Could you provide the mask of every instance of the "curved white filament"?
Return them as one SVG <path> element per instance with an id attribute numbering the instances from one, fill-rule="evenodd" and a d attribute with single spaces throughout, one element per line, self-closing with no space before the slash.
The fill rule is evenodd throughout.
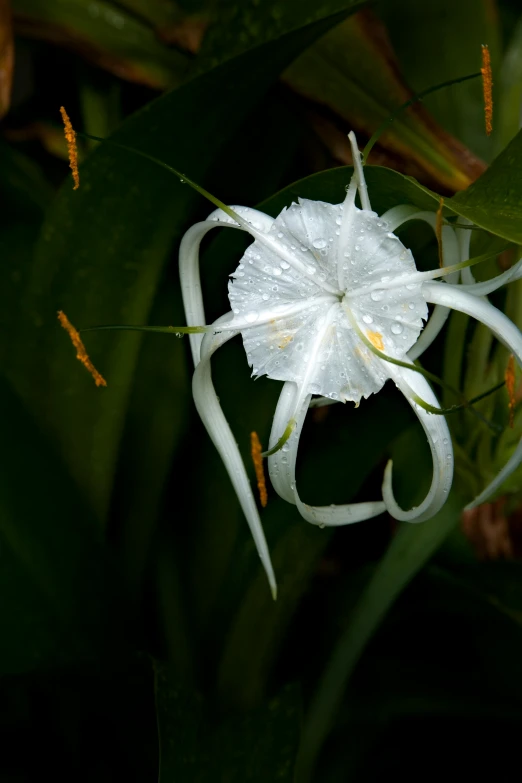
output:
<path id="1" fill-rule="evenodd" d="M 441 304 L 464 313 L 478 320 L 489 328 L 503 345 L 515 356 L 519 366 L 522 366 L 522 333 L 506 315 L 492 305 L 488 301 L 460 289 L 460 287 L 451 286 L 441 283 L 430 283 L 423 286 L 424 295 L 428 301 Z M 504 482 L 522 462 L 522 439 L 510 459 L 494 479 L 466 508 L 473 508 L 484 502 L 499 489 Z"/>
<path id="2" fill-rule="evenodd" d="M 361 154 L 359 150 L 354 132 L 352 131 L 347 135 L 350 142 L 355 173 L 356 174 L 359 194 L 361 201 L 361 205 L 363 210 L 371 211 L 371 207 L 361 159 Z"/>
<path id="3" fill-rule="evenodd" d="M 269 552 L 249 480 L 237 444 L 219 403 L 212 381 L 210 361 L 212 356 L 217 349 L 234 336 L 234 332 L 214 334 L 205 334 L 201 347 L 201 357 L 193 375 L 193 396 L 198 413 L 226 468 L 249 526 L 260 558 L 268 578 L 273 597 L 276 597 L 277 587 Z M 230 313 L 217 320 L 216 324 L 231 317 Z"/>
<path id="4" fill-rule="evenodd" d="M 475 282 L 471 284 L 459 285 L 459 290 L 467 292 L 476 296 L 485 296 L 493 292 L 502 286 L 510 282 L 520 279 L 522 276 L 522 257 L 519 261 L 506 271 L 488 280 L 481 282 Z"/>
<path id="5" fill-rule="evenodd" d="M 188 326 L 198 326 L 205 324 L 205 314 L 201 286 L 199 266 L 199 250 L 202 239 L 213 228 L 226 226 L 244 230 L 225 213 L 218 208 L 212 212 L 206 220 L 194 225 L 186 232 L 181 241 L 179 252 L 179 266 L 181 289 L 185 314 Z M 274 220 L 258 210 L 235 206 L 234 210 L 262 231 L 268 232 Z M 194 365 L 199 362 L 201 342 L 203 338 L 203 334 L 194 334 L 189 336 Z"/>
<path id="6" fill-rule="evenodd" d="M 440 406 L 426 379 L 417 373 L 406 368 L 390 365 L 389 374 L 403 393 L 417 416 L 426 434 L 432 455 L 433 465 L 433 474 L 431 486 L 424 501 L 418 506 L 406 511 L 399 506 L 394 498 L 392 486 L 392 460 L 388 462 L 385 470 L 382 489 L 384 502 L 389 513 L 398 520 L 412 522 L 422 522 L 434 516 L 446 502 L 452 482 L 453 474 L 453 452 L 450 433 L 444 415 L 430 414 L 415 401 L 414 394 L 436 408 Z"/>

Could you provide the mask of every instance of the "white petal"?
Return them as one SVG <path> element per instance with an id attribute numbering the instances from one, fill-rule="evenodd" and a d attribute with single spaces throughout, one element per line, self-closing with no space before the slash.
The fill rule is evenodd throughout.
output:
<path id="1" fill-rule="evenodd" d="M 473 283 L 468 285 L 460 285 L 459 288 L 461 290 L 477 296 L 486 296 L 509 282 L 512 282 L 522 277 L 522 257 L 519 261 L 506 271 L 486 281 Z"/>
<path id="2" fill-rule="evenodd" d="M 201 241 L 210 229 L 224 225 L 235 228 L 240 228 L 227 214 L 218 209 L 213 211 L 209 216 L 207 220 L 193 225 L 184 235 L 181 242 L 179 252 L 179 267 L 182 295 L 186 319 L 189 326 L 205 325 L 205 315 L 201 287 L 199 267 L 199 249 Z M 234 210 L 248 221 L 256 228 L 262 231 L 268 231 L 273 223 L 272 218 L 257 210 L 238 206 L 233 206 Z M 189 336 L 194 365 L 198 364 L 201 344 L 203 338 L 203 334 L 195 334 Z"/>
<path id="3" fill-rule="evenodd" d="M 472 231 L 471 229 L 456 229 L 462 260 L 467 260 L 470 256 L 470 247 Z M 476 283 L 472 272 L 470 268 L 466 267 L 461 271 L 462 281 L 467 285 Z M 472 226 L 472 222 L 464 218 L 460 218 L 458 222 Z"/>
<path id="4" fill-rule="evenodd" d="M 392 461 L 388 463 L 385 471 L 382 490 L 384 501 L 389 512 L 393 517 L 401 521 L 420 522 L 428 519 L 437 513 L 447 500 L 453 477 L 453 454 L 450 433 L 444 416 L 428 413 L 411 398 L 412 391 L 432 406 L 439 407 L 438 401 L 425 378 L 418 373 L 407 369 L 390 365 L 390 375 L 404 394 L 417 416 L 427 436 L 433 458 L 433 478 L 428 494 L 422 503 L 408 511 L 404 511 L 395 500 L 392 487 Z"/>
<path id="5" fill-rule="evenodd" d="M 388 230 L 393 232 L 403 224 L 420 212 L 418 208 L 411 205 L 397 205 L 382 214 L 381 219 L 384 222 L 388 225 Z"/>
<path id="6" fill-rule="evenodd" d="M 299 511 L 305 520 L 318 526 L 340 526 L 366 520 L 382 513 L 386 509 L 382 501 L 321 507 L 311 506 L 302 502 L 296 488 L 295 471 L 298 446 L 310 399 L 295 383 L 285 383 L 276 410 L 270 438 L 270 448 L 276 444 L 291 418 L 295 418 L 296 426 L 285 446 L 275 454 L 268 458 L 269 474 L 274 488 L 282 498 L 297 505 Z"/>
<path id="7" fill-rule="evenodd" d="M 197 410 L 226 468 L 248 523 L 260 558 L 267 575 L 272 592 L 275 598 L 277 587 L 269 553 L 251 486 L 236 442 L 221 408 L 212 382 L 210 360 L 214 352 L 234 335 L 234 331 L 229 333 L 205 334 L 201 349 L 201 358 L 196 367 L 193 378 L 193 395 Z"/>
<path id="8" fill-rule="evenodd" d="M 424 294 L 427 300 L 455 309 L 477 319 L 488 327 L 508 350 L 515 355 L 519 366 L 522 366 L 522 335 L 519 329 L 511 322 L 507 316 L 484 299 L 474 296 L 458 287 L 439 283 L 430 283 L 423 286 Z M 515 451 L 504 467 L 495 478 L 478 497 L 473 500 L 466 508 L 472 508 L 484 502 L 496 492 L 522 461 L 522 439 Z"/>

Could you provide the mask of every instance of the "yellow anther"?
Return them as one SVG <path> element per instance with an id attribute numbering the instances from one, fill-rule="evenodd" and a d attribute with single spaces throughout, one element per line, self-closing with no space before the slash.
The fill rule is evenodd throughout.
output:
<path id="1" fill-rule="evenodd" d="M 483 89 L 485 124 L 486 133 L 489 137 L 492 131 L 493 107 L 492 87 L 493 85 L 490 53 L 487 45 L 482 45 L 482 65 L 481 69 Z"/>
<path id="2" fill-rule="evenodd" d="M 64 107 L 60 107 L 60 111 L 64 125 L 64 132 L 68 148 L 69 161 L 74 183 L 73 190 L 78 189 L 80 185 L 78 163 L 78 155 L 76 141 L 76 135 L 69 117 Z"/>
<path id="3" fill-rule="evenodd" d="M 257 434 L 255 431 L 251 433 L 251 455 L 254 464 L 261 506 L 266 507 L 268 498 L 267 493 L 264 471 L 262 454 L 262 448 Z"/>
<path id="4" fill-rule="evenodd" d="M 97 386 L 107 386 L 107 382 L 94 366 L 88 355 L 78 332 L 70 322 L 67 317 L 62 311 L 58 311 L 58 319 L 61 325 L 67 332 L 77 352 L 76 357 L 86 368 L 92 376 Z"/>

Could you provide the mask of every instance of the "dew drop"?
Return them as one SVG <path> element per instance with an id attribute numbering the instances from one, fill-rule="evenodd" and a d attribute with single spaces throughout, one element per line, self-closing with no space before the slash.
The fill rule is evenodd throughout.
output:
<path id="1" fill-rule="evenodd" d="M 256 311 L 251 311 L 245 314 L 245 320 L 249 323 L 253 323 L 258 319 L 259 315 L 260 314 Z"/>
<path id="2" fill-rule="evenodd" d="M 403 327 L 401 324 L 396 323 L 392 324 L 391 329 L 392 333 L 397 335 L 402 333 L 403 331 Z"/>
<path id="3" fill-rule="evenodd" d="M 364 315 L 363 315 L 362 319 L 364 323 L 369 324 L 373 323 L 373 319 L 370 315 L 366 314 Z"/>
<path id="4" fill-rule="evenodd" d="M 327 241 L 323 238 L 318 238 L 314 240 L 313 240 L 312 244 L 314 248 L 318 249 L 322 249 L 326 247 L 327 245 Z"/>
<path id="5" fill-rule="evenodd" d="M 375 290 L 371 292 L 370 297 L 372 301 L 376 302 L 382 300 L 384 293 L 382 290 Z"/>

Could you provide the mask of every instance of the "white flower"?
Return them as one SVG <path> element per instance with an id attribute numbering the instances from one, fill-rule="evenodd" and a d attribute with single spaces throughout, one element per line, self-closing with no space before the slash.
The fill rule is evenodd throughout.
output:
<path id="1" fill-rule="evenodd" d="M 465 312 L 486 324 L 522 364 L 522 335 L 506 316 L 482 298 L 504 283 L 521 276 L 521 263 L 491 281 L 476 284 L 468 269 L 465 275 L 466 286 L 459 283 L 459 270 L 447 275 L 447 282 L 430 282 L 449 270 L 419 273 L 411 253 L 393 232 L 407 220 L 425 220 L 435 229 L 437 215 L 405 205 L 397 206 L 380 217 L 371 209 L 355 136 L 350 133 L 355 171 L 342 205 L 300 199 L 274 219 L 256 210 L 240 207 L 215 210 L 207 220 L 190 228 L 180 246 L 180 274 L 188 326 L 205 323 L 199 275 L 199 245 L 204 235 L 215 226 L 227 226 L 248 231 L 255 239 L 245 252 L 228 286 L 231 311 L 214 323 L 209 334 L 189 336 L 195 365 L 193 392 L 198 411 L 225 464 L 249 524 L 274 594 L 275 580 L 253 493 L 237 445 L 223 414 L 211 380 L 210 359 L 216 349 L 240 332 L 253 374 L 284 381 L 270 436 L 269 475 L 279 496 L 296 505 L 304 519 L 320 526 L 344 525 L 373 517 L 387 510 L 395 519 L 420 522 L 433 516 L 445 502 L 453 479 L 453 454 L 450 435 L 444 416 L 427 412 L 426 406 L 441 408 L 425 377 L 399 363 L 411 363 L 429 346 L 441 329 L 451 308 Z M 385 470 L 381 500 L 339 506 L 313 507 L 302 502 L 296 488 L 295 466 L 299 438 L 313 394 L 331 401 L 358 402 L 379 390 L 390 377 L 409 401 L 426 433 L 433 457 L 433 477 L 429 492 L 420 506 L 403 511 L 393 497 L 391 461 Z M 444 226 L 441 233 L 445 266 L 450 267 L 468 259 L 470 231 Z M 486 500 L 522 460 L 521 445 L 499 475 L 469 507 Z M 424 331 L 428 302 L 436 305 Z M 357 190 L 363 209 L 354 205 Z"/>

